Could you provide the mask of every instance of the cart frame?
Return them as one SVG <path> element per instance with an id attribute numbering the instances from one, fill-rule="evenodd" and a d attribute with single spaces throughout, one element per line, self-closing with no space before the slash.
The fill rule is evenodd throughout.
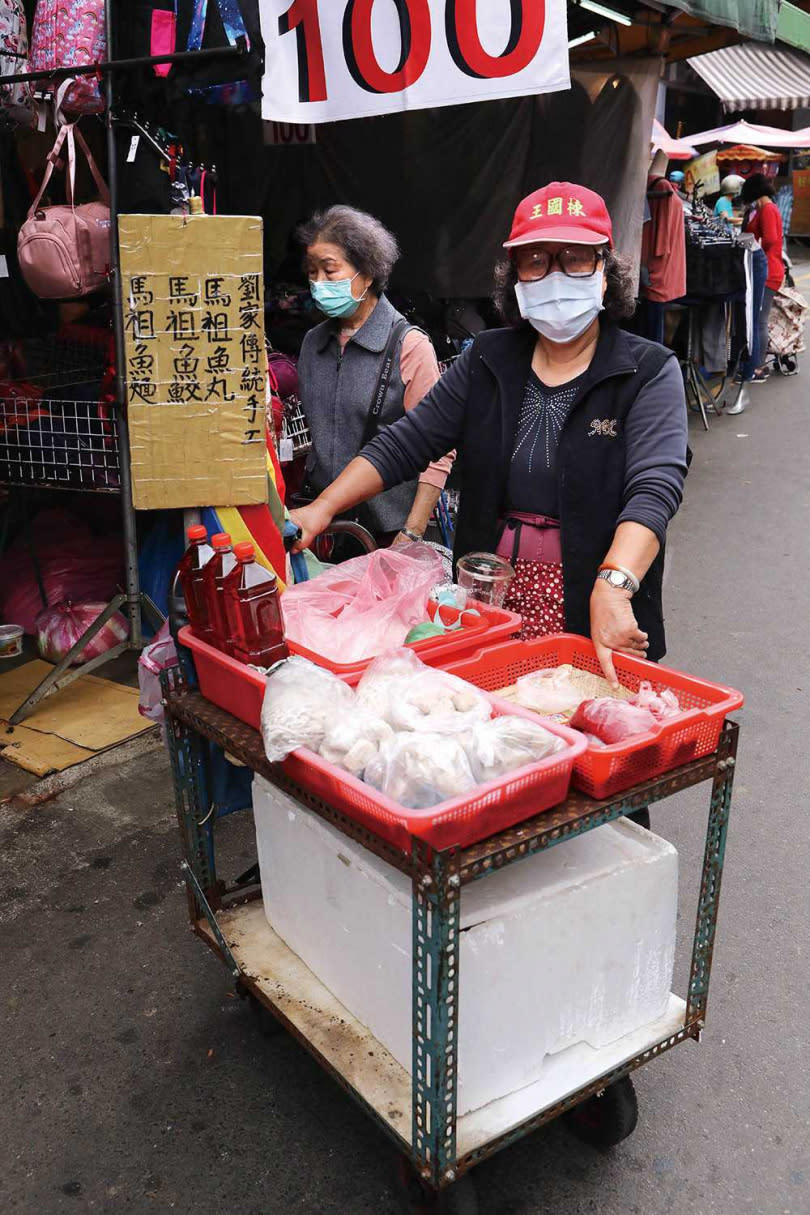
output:
<path id="1" fill-rule="evenodd" d="M 653 1058 L 689 1039 L 699 1040 L 705 1023 L 739 729 L 736 723 L 725 721 L 717 752 L 601 802 L 575 791 L 562 804 L 474 845 L 437 851 L 414 837 L 410 856 L 287 779 L 280 766 L 266 760 L 260 734 L 192 690 L 193 674 L 184 663 L 163 673 L 164 699 L 191 926 L 229 967 L 241 993 L 253 996 L 290 1030 L 393 1140 L 424 1182 L 436 1191 L 450 1185 L 474 1165 L 601 1092 Z M 685 1013 L 682 1025 L 586 1085 L 459 1155 L 456 1148 L 460 898 L 463 887 L 518 861 L 704 781 L 711 781 L 708 821 Z M 217 745 L 336 828 L 410 877 L 412 884 L 413 962 L 413 1039 L 410 1140 L 396 1129 L 312 1040 L 286 1018 L 284 1009 L 236 959 L 217 917 L 262 897 L 255 873 L 230 886 L 217 878 L 214 843 L 216 811 L 209 794 L 208 742 Z"/>

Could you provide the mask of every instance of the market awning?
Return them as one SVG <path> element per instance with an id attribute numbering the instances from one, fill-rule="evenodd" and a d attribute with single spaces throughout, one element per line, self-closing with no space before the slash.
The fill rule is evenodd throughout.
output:
<path id="1" fill-rule="evenodd" d="M 720 99 L 725 110 L 764 109 L 791 110 L 798 107 L 810 106 L 810 58 L 798 52 L 748 43 L 730 46 L 688 59 L 689 64 Z"/>
<path id="2" fill-rule="evenodd" d="M 732 144 L 751 144 L 769 149 L 794 149 L 810 147 L 810 127 L 794 131 L 750 123 L 741 120 L 732 124 L 683 136 L 685 141 L 697 147 L 713 143 Z"/>
<path id="3" fill-rule="evenodd" d="M 697 149 L 687 140 L 676 139 L 669 134 L 664 127 L 657 119 L 654 120 L 651 140 L 654 151 L 662 150 L 670 160 L 684 160 L 694 158 L 697 154 Z"/>
<path id="4" fill-rule="evenodd" d="M 768 42 L 773 42 L 777 29 L 779 6 L 774 0 L 665 0 L 666 3 L 696 17 L 701 18 L 713 25 L 729 27 L 750 38 Z"/>

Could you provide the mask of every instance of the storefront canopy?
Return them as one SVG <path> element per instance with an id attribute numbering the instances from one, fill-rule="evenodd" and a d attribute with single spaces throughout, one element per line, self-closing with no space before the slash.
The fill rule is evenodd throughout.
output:
<path id="1" fill-rule="evenodd" d="M 788 149 L 810 147 L 810 127 L 795 131 L 791 131 L 739 121 L 729 125 L 693 134 L 689 134 L 685 137 L 688 143 L 698 147 L 713 143 L 734 144 L 751 144 L 769 149 Z"/>
<path id="2" fill-rule="evenodd" d="M 748 37 L 768 42 L 773 42 L 777 29 L 779 5 L 775 0 L 666 0 L 667 3 L 693 16 L 706 20 L 709 24 L 729 27 Z"/>
<path id="3" fill-rule="evenodd" d="M 697 154 L 697 149 L 686 140 L 677 139 L 669 135 L 663 125 L 656 119 L 653 123 L 651 142 L 654 150 L 664 152 L 670 160 L 684 160 L 694 158 Z"/>
<path id="4" fill-rule="evenodd" d="M 810 58 L 799 52 L 749 43 L 730 46 L 688 59 L 689 64 L 719 97 L 725 110 L 766 109 L 792 110 L 799 107 L 810 106 Z"/>

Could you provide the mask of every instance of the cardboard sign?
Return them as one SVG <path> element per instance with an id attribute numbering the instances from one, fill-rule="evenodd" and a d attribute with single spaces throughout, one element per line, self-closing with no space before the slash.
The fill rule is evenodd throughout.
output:
<path id="1" fill-rule="evenodd" d="M 423 108 L 569 89 L 566 0 L 347 0 L 260 0 L 261 23 L 266 46 L 263 110 L 264 119 L 293 123 L 314 123 Z"/>
<path id="2" fill-rule="evenodd" d="M 265 426 L 266 353 L 264 328 L 262 220 L 254 217 L 122 215 L 119 220 L 126 355 L 128 413 L 134 505 L 139 509 L 258 504 L 267 501 Z"/>
<path id="3" fill-rule="evenodd" d="M 697 187 L 700 197 L 709 194 L 718 193 L 720 188 L 720 177 L 716 157 L 716 149 L 690 161 L 684 167 L 684 185 L 686 193 L 692 195 Z"/>
<path id="4" fill-rule="evenodd" d="M 798 234 L 805 235 L 810 234 L 810 168 L 794 169 L 792 174 L 793 196 L 793 207 L 791 217 L 791 234 Z"/>

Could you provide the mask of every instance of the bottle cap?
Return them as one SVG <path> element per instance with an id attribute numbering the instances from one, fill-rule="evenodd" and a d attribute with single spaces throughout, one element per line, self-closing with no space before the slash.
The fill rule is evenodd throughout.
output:
<path id="1" fill-rule="evenodd" d="M 188 528 L 187 536 L 190 543 L 191 542 L 207 539 L 207 529 L 201 525 L 195 525 Z"/>
<path id="2" fill-rule="evenodd" d="M 252 543 L 248 542 L 240 542 L 234 546 L 234 554 L 239 561 L 246 561 L 254 558 L 254 547 Z"/>
<path id="3" fill-rule="evenodd" d="M 223 548 L 230 547 L 231 543 L 231 538 L 229 534 L 225 533 L 218 533 L 211 538 L 211 543 L 214 548 Z"/>

